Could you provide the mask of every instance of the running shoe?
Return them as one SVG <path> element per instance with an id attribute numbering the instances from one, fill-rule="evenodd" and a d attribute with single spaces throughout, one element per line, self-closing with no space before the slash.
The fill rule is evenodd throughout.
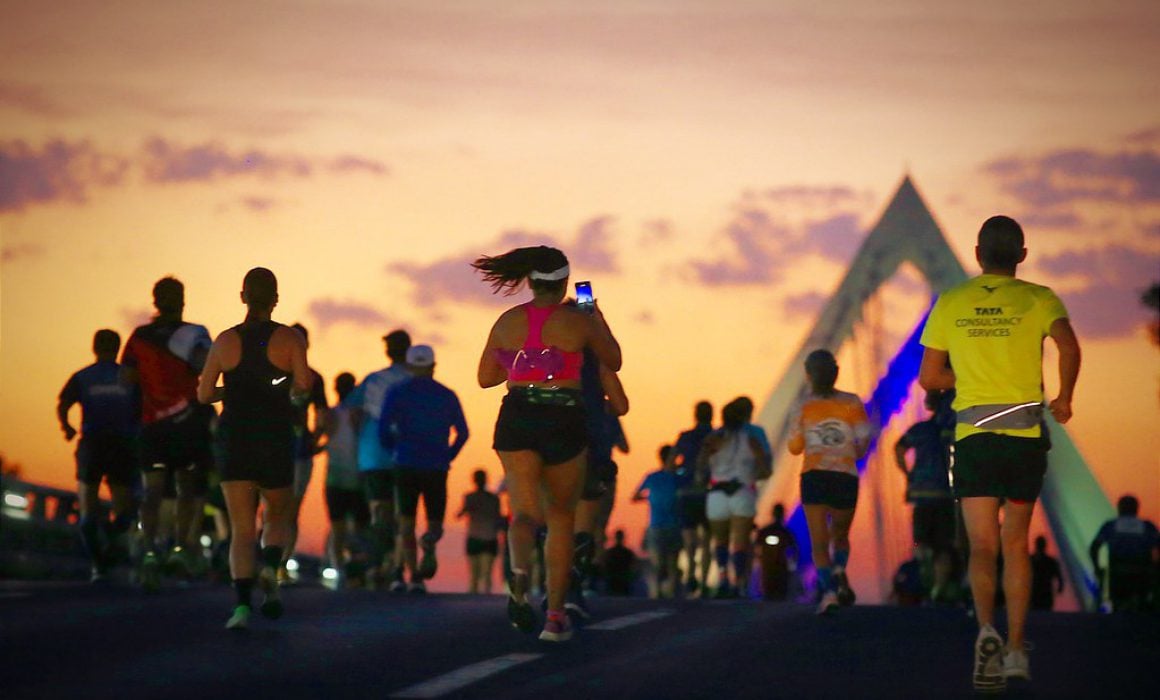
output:
<path id="1" fill-rule="evenodd" d="M 826 591 L 821 598 L 816 611 L 818 615 L 828 614 L 834 611 L 839 607 L 839 603 L 837 595 L 834 591 Z"/>
<path id="2" fill-rule="evenodd" d="M 264 599 L 260 609 L 263 616 L 269 619 L 277 619 L 281 617 L 284 611 L 280 595 L 279 585 L 276 571 L 271 567 L 262 567 L 258 578 L 259 585 L 264 595 Z"/>
<path id="3" fill-rule="evenodd" d="M 840 606 L 845 607 L 853 605 L 856 600 L 856 595 L 850 586 L 846 573 L 843 571 L 834 573 L 834 581 L 837 593 L 837 600 Z"/>
<path id="4" fill-rule="evenodd" d="M 993 627 L 986 625 L 981 628 L 975 644 L 975 661 L 973 675 L 973 684 L 975 692 L 986 693 L 997 693 L 1006 691 L 1006 678 L 1004 674 L 1003 651 L 1003 641 Z"/>
<path id="5" fill-rule="evenodd" d="M 1003 661 L 1002 668 L 1003 676 L 1007 679 L 1018 679 L 1026 681 L 1030 681 L 1031 677 L 1029 669 L 1029 660 L 1027 652 L 1023 649 L 1014 649 L 1008 648 L 1003 655 Z"/>
<path id="6" fill-rule="evenodd" d="M 95 566 L 91 567 L 90 584 L 102 584 L 107 582 L 107 575 L 104 569 L 99 566 Z"/>
<path id="7" fill-rule="evenodd" d="M 249 620 L 251 609 L 249 605 L 237 605 L 232 615 L 227 622 L 225 626 L 227 630 L 244 630 L 248 628 Z"/>
<path id="8" fill-rule="evenodd" d="M 421 545 L 422 555 L 418 564 L 418 573 L 423 579 L 428 580 L 434 577 L 437 571 L 438 567 L 435 551 L 435 543 L 424 540 Z"/>
<path id="9" fill-rule="evenodd" d="M 573 632 L 573 627 L 570 619 L 567 614 L 555 612 L 549 612 L 543 630 L 539 636 L 540 641 L 559 642 L 563 642 L 571 639 Z"/>
<path id="10" fill-rule="evenodd" d="M 389 589 L 390 593 L 398 594 L 407 592 L 407 584 L 401 579 L 397 579 L 390 584 Z"/>
<path id="11" fill-rule="evenodd" d="M 407 585 L 407 594 L 419 595 L 426 594 L 427 590 L 424 583 L 421 581 L 413 581 Z"/>
<path id="12" fill-rule="evenodd" d="M 575 620 L 584 621 L 591 619 L 591 613 L 589 609 L 584 594 L 583 585 L 583 578 L 574 570 L 573 570 L 565 603 L 565 612 Z"/>
<path id="13" fill-rule="evenodd" d="M 721 583 L 717 589 L 713 597 L 716 599 L 730 599 L 736 597 L 731 586 L 727 583 Z"/>
<path id="14" fill-rule="evenodd" d="M 147 593 L 157 593 L 160 589 L 161 564 L 155 552 L 147 552 L 142 560 L 140 577 L 143 590 Z"/>
<path id="15" fill-rule="evenodd" d="M 169 552 L 166 558 L 163 569 L 165 574 L 174 578 L 185 578 L 189 573 L 186 563 L 185 550 L 179 545 L 173 547 Z"/>
<path id="16" fill-rule="evenodd" d="M 513 627 L 524 633 L 533 633 L 536 623 L 535 613 L 528 599 L 527 590 L 529 585 L 527 574 L 518 574 L 513 576 L 509 582 L 509 595 L 507 603 L 507 611 L 509 620 Z"/>

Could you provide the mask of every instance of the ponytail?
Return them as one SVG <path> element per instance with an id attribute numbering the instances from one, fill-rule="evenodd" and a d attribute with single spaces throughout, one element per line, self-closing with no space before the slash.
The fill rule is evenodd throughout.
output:
<path id="1" fill-rule="evenodd" d="M 838 374 L 838 366 L 836 360 L 830 350 L 820 349 L 811 352 L 807 357 L 805 363 L 805 370 L 810 381 L 813 392 L 822 396 L 831 396 L 835 391 L 834 387 Z"/>
<path id="2" fill-rule="evenodd" d="M 534 272 L 545 273 L 553 273 L 569 265 L 566 256 L 558 249 L 547 246 L 536 246 L 518 248 L 497 256 L 481 256 L 470 265 L 482 274 L 483 279 L 491 285 L 494 293 L 502 291 L 507 295 L 514 294 L 525 280 Z M 557 280 L 534 279 L 528 281 L 534 290 L 562 287 L 564 283 L 564 277 Z"/>

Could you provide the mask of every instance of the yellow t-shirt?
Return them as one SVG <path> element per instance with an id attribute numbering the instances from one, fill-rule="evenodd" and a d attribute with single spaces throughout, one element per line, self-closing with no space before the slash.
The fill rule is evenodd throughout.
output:
<path id="1" fill-rule="evenodd" d="M 952 406 L 957 410 L 979 405 L 1024 403 L 1043 400 L 1042 361 L 1043 342 L 1055 320 L 1069 317 L 1064 305 L 1049 288 L 1007 276 L 984 274 L 949 289 L 940 295 L 925 325 L 921 339 L 922 346 L 948 352 L 956 378 L 956 396 Z M 961 423 L 956 426 L 956 440 L 983 431 L 1025 437 L 1039 437 L 1040 427 L 1024 429 L 984 429 Z"/>
<path id="2" fill-rule="evenodd" d="M 825 470 L 842 472 L 857 476 L 857 445 L 866 443 L 872 433 L 862 400 L 857 395 L 837 390 L 834 395 L 828 397 L 806 396 L 791 414 L 788 447 L 792 454 L 804 453 L 802 472 Z"/>

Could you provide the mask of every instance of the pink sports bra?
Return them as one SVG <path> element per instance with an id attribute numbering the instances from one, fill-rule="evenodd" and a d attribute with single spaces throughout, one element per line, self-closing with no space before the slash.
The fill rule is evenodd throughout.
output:
<path id="1" fill-rule="evenodd" d="M 542 329 L 548 319 L 560 306 L 538 307 L 529 302 L 523 305 L 528 321 L 528 332 L 521 350 L 512 350 L 500 349 L 496 351 L 500 363 L 507 369 L 509 381 L 522 382 L 533 382 L 579 380 L 583 356 L 582 352 L 565 351 L 553 346 L 545 346 L 542 339 Z"/>

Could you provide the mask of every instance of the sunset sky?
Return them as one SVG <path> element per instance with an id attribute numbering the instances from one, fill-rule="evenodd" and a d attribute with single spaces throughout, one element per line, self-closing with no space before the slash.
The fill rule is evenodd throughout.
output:
<path id="1" fill-rule="evenodd" d="M 1160 520 L 1160 350 L 1149 341 L 1140 293 L 1160 275 L 1160 3 L 1145 0 L 996 2 L 858 1 L 388 2 L 382 0 L 51 3 L 4 0 L 0 34 L 0 452 L 31 480 L 71 487 L 75 465 L 53 417 L 56 396 L 69 374 L 90 362 L 91 333 L 106 326 L 127 334 L 149 317 L 152 282 L 171 273 L 187 284 L 186 318 L 218 332 L 241 320 L 240 280 L 250 266 L 270 266 L 282 282 L 276 320 L 304 323 L 312 332 L 311 364 L 331 382 L 341 370 L 361 376 L 383 365 L 381 334 L 398 326 L 437 349 L 437 378 L 459 392 L 473 433 L 452 474 L 452 512 L 477 465 L 500 477 L 490 438 L 502 389 L 479 390 L 474 370 L 490 324 L 513 299 L 493 298 L 466 263 L 528 243 L 555 243 L 570 255 L 574 279 L 588 279 L 625 351 L 622 378 L 633 402 L 625 425 L 634 451 L 621 461 L 621 502 L 614 518 L 637 544 L 646 509 L 626 503 L 628 494 L 655 462 L 656 448 L 690 423 L 692 403 L 749 394 L 761 405 L 904 175 L 909 173 L 963 264 L 974 274 L 973 239 L 983 219 L 1001 211 L 1023 222 L 1031 252 L 1021 276 L 1054 286 L 1070 310 L 1086 354 L 1070 433 L 1111 499 L 1133 490 L 1148 516 Z M 313 488 L 305 544 L 316 549 L 323 535 L 321 489 Z"/>

